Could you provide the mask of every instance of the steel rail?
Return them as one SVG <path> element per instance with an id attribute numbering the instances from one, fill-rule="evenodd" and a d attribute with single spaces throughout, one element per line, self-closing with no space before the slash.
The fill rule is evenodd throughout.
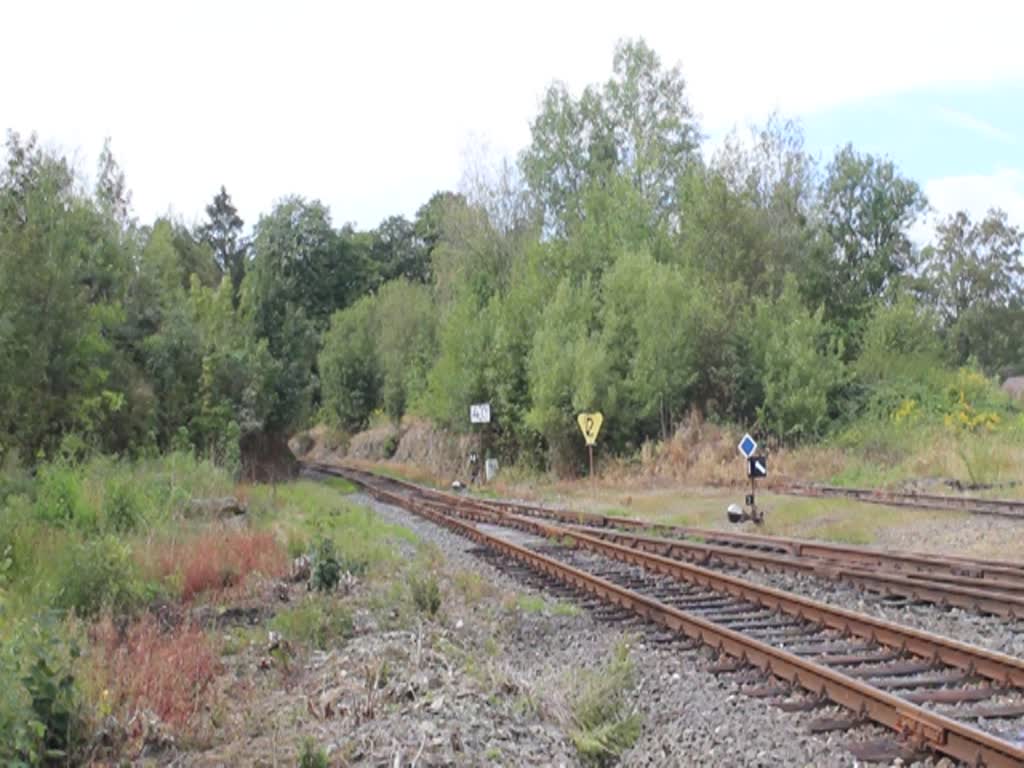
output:
<path id="1" fill-rule="evenodd" d="M 597 528 L 616 528 L 677 536 L 711 545 L 728 545 L 742 552 L 754 550 L 771 550 L 781 554 L 833 562 L 845 567 L 863 569 L 887 569 L 916 580 L 926 576 L 933 580 L 963 587 L 1018 594 L 1024 589 L 1024 562 L 973 558 L 912 552 L 892 552 L 875 548 L 758 534 L 683 526 L 668 526 L 632 518 L 556 509 L 513 501 L 488 499 L 476 501 L 496 509 L 512 509 L 519 513 L 570 524 L 579 524 Z M 451 503 L 458 503 L 466 497 L 437 490 L 394 478 L 386 478 L 389 482 L 423 495 L 431 495 Z M 323 464 L 309 465 L 327 473 L 339 471 L 339 467 Z M 356 468 L 344 467 L 345 471 L 365 474 L 370 477 L 380 476 Z"/>
<path id="2" fill-rule="evenodd" d="M 963 511 L 975 514 L 993 515 L 1020 519 L 1024 517 L 1024 501 L 943 494 L 924 493 L 852 488 L 824 485 L 787 484 L 772 488 L 773 492 L 789 495 L 809 497 L 829 497 L 850 498 L 869 503 L 928 509 Z"/>
<path id="3" fill-rule="evenodd" d="M 705 566 L 717 561 L 732 567 L 756 567 L 762 570 L 785 571 L 854 584 L 874 593 L 901 596 L 915 600 L 1016 619 L 1024 617 L 1024 598 L 1014 592 L 1024 592 L 1024 585 L 1014 583 L 1005 585 L 1006 592 L 991 589 L 991 583 L 978 580 L 960 580 L 949 583 L 901 575 L 836 565 L 756 551 L 746 551 L 680 540 L 643 536 L 634 533 L 569 524 L 563 531 L 565 535 L 587 534 L 634 549 Z M 475 521 L 509 525 L 534 532 L 543 532 L 533 518 L 495 510 L 483 502 L 457 497 L 448 501 L 424 496 L 423 503 L 449 507 Z M 967 581 L 975 586 L 964 586 L 962 581 Z"/>
<path id="4" fill-rule="evenodd" d="M 435 509 L 438 499 L 416 499 L 412 494 L 388 492 L 368 479 L 349 476 L 381 500 L 393 503 L 449 528 L 544 575 L 629 610 L 646 619 L 691 638 L 840 705 L 893 730 L 909 740 L 972 765 L 999 768 L 1024 765 L 1024 749 L 971 726 L 930 711 L 845 674 L 664 603 L 553 558 L 481 531 L 476 525 Z M 670 576 L 686 574 L 686 581 L 771 607 L 854 634 L 867 631 L 875 641 L 957 666 L 965 665 L 978 674 L 1016 686 L 1024 682 L 1024 663 L 1017 659 L 848 612 L 663 557 L 620 546 L 592 535 L 530 521 L 530 525 L 547 531 L 547 535 L 564 540 L 568 535 L 574 544 L 609 557 Z M 494 515 L 492 510 L 476 509 L 477 514 Z"/>

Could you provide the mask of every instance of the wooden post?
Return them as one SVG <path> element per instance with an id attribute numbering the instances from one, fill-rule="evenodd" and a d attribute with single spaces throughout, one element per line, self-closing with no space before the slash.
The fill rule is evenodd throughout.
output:
<path id="1" fill-rule="evenodd" d="M 590 469 L 590 474 L 592 495 L 595 495 L 594 464 L 593 455 L 593 444 L 588 444 L 589 461 Z"/>

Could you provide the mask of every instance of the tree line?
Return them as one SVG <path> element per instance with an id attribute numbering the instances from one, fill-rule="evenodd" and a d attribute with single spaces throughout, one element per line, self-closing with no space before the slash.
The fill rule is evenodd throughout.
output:
<path id="1" fill-rule="evenodd" d="M 569 466 L 580 458 L 574 415 L 597 408 L 607 416 L 603 441 L 625 453 L 672 431 L 689 412 L 750 425 L 788 441 L 814 439 L 867 414 L 886 417 L 911 400 L 939 408 L 961 366 L 999 377 L 1023 368 L 1024 314 L 1020 275 L 1023 233 L 995 209 L 978 222 L 962 211 L 937 222 L 926 244 L 915 241 L 929 206 L 921 189 L 888 159 L 842 146 L 825 162 L 806 152 L 799 124 L 776 117 L 708 152 L 679 68 L 667 68 L 643 41 L 622 41 L 615 49 L 610 78 L 575 95 L 561 83 L 551 84 L 531 125 L 531 141 L 515 160 L 469 168 L 460 192 L 437 192 L 412 218 L 392 216 L 370 231 L 335 225 L 325 204 L 300 197 L 284 197 L 247 232 L 223 187 L 195 227 L 166 217 L 144 225 L 133 219 L 126 182 L 107 145 L 91 188 L 73 173 L 64 157 L 10 133 L 0 183 L 0 451 L 29 460 L 87 446 L 120 454 L 186 445 L 220 458 L 253 436 L 284 435 L 319 420 L 349 431 L 363 428 L 378 411 L 395 420 L 416 413 L 453 430 L 467 429 L 469 403 L 491 402 L 493 447 L 506 459 Z"/>

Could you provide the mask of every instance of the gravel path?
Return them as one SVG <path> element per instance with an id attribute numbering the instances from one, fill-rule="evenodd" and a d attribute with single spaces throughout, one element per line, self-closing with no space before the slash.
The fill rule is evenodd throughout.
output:
<path id="1" fill-rule="evenodd" d="M 810 715 L 787 713 L 761 700 L 740 695 L 738 684 L 725 675 L 715 676 L 706 670 L 706 652 L 683 650 L 650 642 L 643 634 L 630 634 L 613 624 L 597 622 L 584 611 L 574 615 L 559 617 L 558 623 L 532 621 L 526 616 L 512 632 L 513 641 L 504 645 L 503 659 L 525 685 L 557 685 L 578 665 L 595 666 L 611 656 L 617 644 L 628 641 L 637 673 L 635 705 L 643 717 L 643 732 L 637 744 L 622 758 L 623 766 L 851 766 L 858 764 L 843 745 L 852 740 L 882 736 L 882 730 L 869 725 L 852 732 L 810 735 L 806 727 L 810 720 L 830 713 L 825 709 Z M 525 594 L 535 591 L 472 553 L 475 544 L 393 506 L 383 505 L 360 493 L 349 498 L 370 508 L 387 521 L 406 527 L 441 550 L 449 567 L 476 571 L 492 584 Z M 538 764 L 536 755 L 522 755 L 513 765 L 573 765 L 576 758 L 551 755 Z M 952 765 L 947 761 L 928 760 L 918 765 Z M 473 765 L 489 763 L 479 755 Z"/>

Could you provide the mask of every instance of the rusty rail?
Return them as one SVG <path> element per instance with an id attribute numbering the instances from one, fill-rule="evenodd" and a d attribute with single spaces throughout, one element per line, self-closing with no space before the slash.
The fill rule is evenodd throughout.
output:
<path id="1" fill-rule="evenodd" d="M 868 503 L 938 510 L 962 511 L 974 514 L 993 515 L 1020 519 L 1024 519 L 1024 501 L 957 495 L 893 491 L 874 489 L 863 489 L 824 485 L 787 484 L 772 488 L 772 492 L 800 496 L 849 498 Z"/>
<path id="2" fill-rule="evenodd" d="M 543 554 L 481 531 L 474 523 L 444 511 L 445 500 L 399 486 L 401 492 L 387 491 L 373 475 L 337 472 L 364 486 L 375 497 L 402 507 L 449 528 L 544 575 L 633 612 L 650 621 L 698 641 L 833 702 L 889 728 L 913 742 L 972 765 L 999 768 L 1024 765 L 1024 749 L 971 726 L 930 711 L 844 673 L 664 603 Z M 1024 661 L 822 604 L 692 565 L 618 544 L 580 530 L 551 525 L 524 518 L 511 519 L 486 504 L 464 502 L 455 506 L 458 515 L 477 516 L 488 521 L 502 520 L 607 557 L 751 601 L 826 626 L 970 671 L 1003 686 L 1024 686 Z"/>
<path id="3" fill-rule="evenodd" d="M 586 526 L 605 538 L 678 559 L 722 563 L 726 565 L 798 572 L 823 578 L 848 582 L 877 593 L 898 595 L 915 600 L 1012 618 L 1024 618 L 1024 563 L 887 551 L 872 548 L 746 533 L 689 527 L 658 525 L 635 519 L 556 509 L 518 502 L 483 500 L 436 490 L 388 477 L 387 482 L 413 493 L 460 507 L 471 504 L 496 511 L 529 516 L 575 526 Z M 373 478 L 378 476 L 353 468 L 344 468 L 347 473 Z M 338 472 L 339 468 L 329 465 L 310 465 L 324 472 Z"/>

